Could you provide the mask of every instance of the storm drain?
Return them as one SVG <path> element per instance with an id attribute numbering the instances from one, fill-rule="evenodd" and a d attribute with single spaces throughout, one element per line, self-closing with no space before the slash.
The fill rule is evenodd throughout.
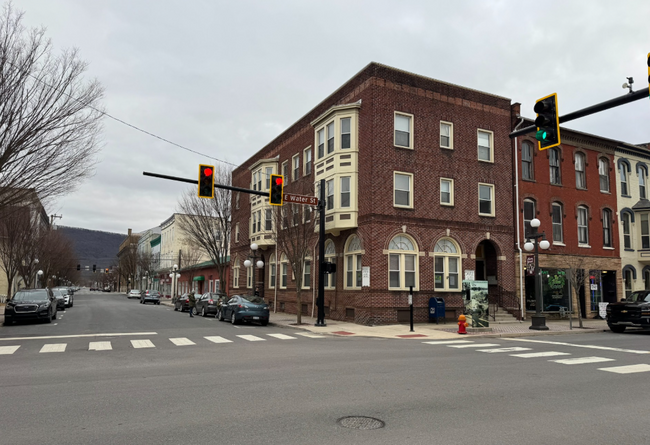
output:
<path id="1" fill-rule="evenodd" d="M 338 419 L 337 423 L 343 427 L 354 429 L 367 430 L 371 430 L 381 428 L 385 426 L 384 422 L 378 419 L 370 417 L 360 416 L 349 416 Z"/>

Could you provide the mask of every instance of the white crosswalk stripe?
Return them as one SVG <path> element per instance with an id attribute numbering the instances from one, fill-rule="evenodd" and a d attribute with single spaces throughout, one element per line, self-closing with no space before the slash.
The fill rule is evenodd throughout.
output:
<path id="1" fill-rule="evenodd" d="M 0 355 L 8 355 L 12 354 L 21 347 L 20 346 L 20 345 L 16 346 L 0 346 Z"/>
<path id="2" fill-rule="evenodd" d="M 453 345 L 449 345 L 446 347 L 453 348 L 471 348 L 490 347 L 497 347 L 501 345 L 497 344 L 486 343 L 484 344 L 478 343 L 476 344 L 469 344 Z"/>
<path id="3" fill-rule="evenodd" d="M 316 334 L 306 333 L 295 333 L 298 335 L 309 338 L 315 339 L 322 338 L 326 338 L 326 336 Z"/>
<path id="4" fill-rule="evenodd" d="M 280 334 L 266 334 L 269 336 L 283 340 L 297 339 L 295 338 L 297 337 L 288 336 L 290 335 Z"/>
<path id="5" fill-rule="evenodd" d="M 562 364 L 571 365 L 582 364 L 595 363 L 611 361 L 615 361 L 615 359 L 606 358 L 602 357 L 598 357 L 592 356 L 594 357 L 582 357 L 566 359 L 553 360 L 549 360 L 549 361 Z"/>
<path id="6" fill-rule="evenodd" d="M 144 348 L 155 348 L 155 346 L 152 342 L 151 340 L 145 339 L 143 340 L 131 340 L 131 345 L 132 343 L 133 348 L 137 349 Z"/>
<path id="7" fill-rule="evenodd" d="M 214 343 L 218 343 L 216 344 L 223 343 L 232 343 L 232 341 L 219 336 L 206 336 L 204 338 Z"/>
<path id="8" fill-rule="evenodd" d="M 67 346 L 66 342 L 61 344 L 45 344 L 41 349 L 39 352 L 40 353 L 61 352 L 65 352 L 66 346 Z"/>
<path id="9" fill-rule="evenodd" d="M 90 341 L 88 350 L 91 351 L 91 350 L 98 351 L 108 350 L 112 350 L 112 346 L 110 341 L 101 341 L 99 342 L 91 342 Z"/>
<path id="10" fill-rule="evenodd" d="M 465 340 L 441 340 L 439 341 L 429 341 L 423 342 L 424 344 L 437 345 L 459 344 L 473 343 L 473 341 Z"/>
<path id="11" fill-rule="evenodd" d="M 237 335 L 237 337 L 241 338 L 248 341 L 266 341 L 265 339 L 252 335 Z"/>
<path id="12" fill-rule="evenodd" d="M 195 345 L 196 343 L 193 342 L 187 338 L 170 338 L 169 340 L 176 345 L 179 346 Z"/>
<path id="13" fill-rule="evenodd" d="M 550 357 L 555 356 L 559 356 L 572 355 L 569 353 L 563 352 L 549 351 L 546 351 L 542 352 L 531 353 L 517 354 L 512 354 L 510 355 L 514 357 L 527 358 Z"/>
<path id="14" fill-rule="evenodd" d="M 491 353 L 515 352 L 522 351 L 531 350 L 531 348 L 517 347 L 511 347 L 507 348 L 487 349 L 482 349 L 476 350 L 480 352 Z"/>
<path id="15" fill-rule="evenodd" d="M 646 372 L 650 371 L 650 365 L 646 364 L 639 364 L 635 365 L 631 365 L 614 367 L 606 368 L 598 368 L 599 370 L 604 371 L 621 374 L 637 373 L 642 372 Z"/>

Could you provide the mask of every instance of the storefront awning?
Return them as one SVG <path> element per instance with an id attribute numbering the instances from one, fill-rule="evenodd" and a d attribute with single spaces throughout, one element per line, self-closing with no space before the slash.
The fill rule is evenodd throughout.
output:
<path id="1" fill-rule="evenodd" d="M 205 281 L 205 280 L 204 276 L 198 276 L 193 278 L 193 281 Z"/>

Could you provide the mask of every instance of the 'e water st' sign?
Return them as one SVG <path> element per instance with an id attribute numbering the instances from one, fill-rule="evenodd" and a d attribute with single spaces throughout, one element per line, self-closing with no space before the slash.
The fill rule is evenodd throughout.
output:
<path id="1" fill-rule="evenodd" d="M 318 206 L 318 198 L 311 196 L 300 195 L 292 194 L 284 194 L 284 201 L 286 202 L 302 204 L 314 206 Z"/>

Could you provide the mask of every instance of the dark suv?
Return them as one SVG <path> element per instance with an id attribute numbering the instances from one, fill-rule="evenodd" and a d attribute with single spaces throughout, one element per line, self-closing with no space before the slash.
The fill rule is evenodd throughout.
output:
<path id="1" fill-rule="evenodd" d="M 57 304 L 56 299 L 53 293 L 50 289 L 44 289 L 24 289 L 19 291 L 6 303 L 4 317 L 4 325 L 11 325 L 14 321 L 25 320 L 44 320 L 49 323 L 57 317 Z"/>
<path id="2" fill-rule="evenodd" d="M 607 315 L 607 323 L 609 327 L 613 332 L 620 333 L 624 332 L 627 327 L 634 327 L 650 329 L 650 290 L 635 291 L 627 298 L 619 302 L 608 304 L 606 309 Z"/>

